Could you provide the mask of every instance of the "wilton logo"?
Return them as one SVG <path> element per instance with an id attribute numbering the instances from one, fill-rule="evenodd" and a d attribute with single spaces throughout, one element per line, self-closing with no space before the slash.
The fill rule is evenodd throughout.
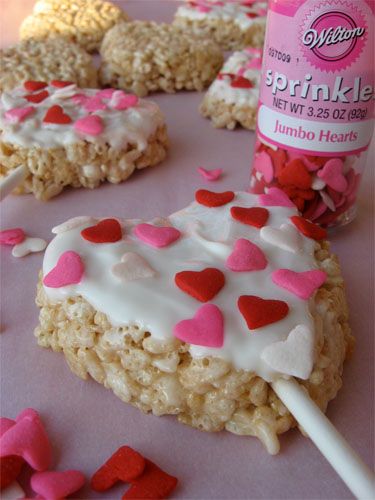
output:
<path id="1" fill-rule="evenodd" d="M 362 51 L 367 37 L 367 28 L 365 20 L 357 8 L 356 5 L 349 1 L 331 0 L 326 0 L 324 12 L 310 11 L 305 18 L 302 26 L 300 42 L 303 48 L 303 52 L 306 59 L 316 67 L 329 71 L 336 71 L 351 65 L 358 57 Z M 345 9 L 341 9 L 339 4 L 345 5 Z"/>

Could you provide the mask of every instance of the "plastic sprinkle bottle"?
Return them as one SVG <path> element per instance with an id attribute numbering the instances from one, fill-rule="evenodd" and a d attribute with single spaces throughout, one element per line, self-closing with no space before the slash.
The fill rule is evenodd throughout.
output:
<path id="1" fill-rule="evenodd" d="M 270 0 L 263 60 L 262 79 L 258 112 L 257 139 L 252 169 L 250 191 L 263 194 L 270 186 L 284 190 L 306 218 L 323 226 L 335 226 L 347 224 L 355 217 L 357 192 L 366 160 L 366 153 L 372 137 L 374 118 L 374 0 Z"/>

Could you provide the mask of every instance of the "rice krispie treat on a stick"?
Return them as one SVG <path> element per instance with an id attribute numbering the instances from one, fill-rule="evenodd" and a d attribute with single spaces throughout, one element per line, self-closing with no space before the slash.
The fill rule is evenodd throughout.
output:
<path id="1" fill-rule="evenodd" d="M 207 36 L 216 41 L 225 50 L 237 50 L 249 46 L 260 48 L 263 46 L 265 33 L 267 6 L 267 1 L 251 0 L 186 0 L 186 2 L 179 6 L 176 12 L 173 24 L 193 30 L 195 33 Z"/>
<path id="2" fill-rule="evenodd" d="M 0 50 L 0 92 L 10 90 L 28 80 L 49 81 L 55 79 L 73 82 L 83 88 L 94 88 L 98 86 L 97 77 L 97 71 L 93 63 L 92 57 L 83 49 L 77 45 L 60 38 L 43 41 L 30 39 Z"/>
<path id="3" fill-rule="evenodd" d="M 243 127 L 251 130 L 255 129 L 256 123 L 256 116 L 259 93 L 259 88 L 262 59 L 262 51 L 259 49 L 249 48 L 233 53 L 225 63 L 220 72 L 209 88 L 200 107 L 200 111 L 202 115 L 211 119 L 214 127 L 234 129 L 238 123 Z"/>
<path id="4" fill-rule="evenodd" d="M 139 96 L 144 96 L 154 91 L 174 92 L 180 90 L 202 90 L 208 86 L 215 77 L 223 62 L 223 56 L 218 45 L 209 39 L 194 35 L 191 31 L 187 31 L 176 26 L 143 21 L 118 24 L 107 33 L 103 41 L 100 51 L 102 58 L 102 64 L 100 70 L 100 79 L 102 84 L 124 89 L 133 92 Z"/>
<path id="5" fill-rule="evenodd" d="M 78 88 L 74 83 L 53 80 L 48 86 L 45 82 L 27 81 L 24 86 L 2 94 L 0 98 L 0 176 L 7 175 L 21 164 L 28 168 L 28 175 L 17 191 L 23 193 L 33 192 L 37 198 L 44 201 L 60 193 L 65 186 L 94 188 L 106 180 L 113 183 L 119 183 L 128 178 L 135 170 L 155 165 L 165 158 L 168 142 L 164 118 L 158 106 L 153 102 L 140 100 L 137 96 L 113 89 L 96 90 Z"/>
<path id="6" fill-rule="evenodd" d="M 236 434 L 257 436 L 271 454 L 279 451 L 278 435 L 296 425 L 294 419 L 272 390 L 269 383 L 279 377 L 296 377 L 323 410 L 340 389 L 343 364 L 351 340 L 343 281 L 337 259 L 330 253 L 325 231 L 301 218 L 283 193 L 276 189 L 258 197 L 247 193 L 198 191 L 193 204 L 167 218 L 145 223 L 129 220 L 76 217 L 54 228 L 55 237 L 46 250 L 36 303 L 41 307 L 40 323 L 35 333 L 41 346 L 63 352 L 72 371 L 85 380 L 89 375 L 112 391 L 120 398 L 146 412 L 151 411 L 156 415 L 173 414 L 182 422 L 205 431 L 227 430 Z"/>
<path id="7" fill-rule="evenodd" d="M 21 39 L 29 39 L 44 40 L 57 37 L 63 37 L 70 41 L 75 42 L 82 47 L 90 52 L 97 50 L 106 32 L 119 21 L 125 21 L 129 19 L 126 13 L 117 6 L 108 1 L 96 0 L 38 0 L 35 4 L 33 10 L 33 14 L 27 17 L 22 23 L 20 29 L 20 35 Z"/>

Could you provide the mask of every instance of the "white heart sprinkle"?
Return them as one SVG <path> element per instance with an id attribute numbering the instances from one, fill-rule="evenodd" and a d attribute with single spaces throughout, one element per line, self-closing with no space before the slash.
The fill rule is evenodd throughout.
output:
<path id="1" fill-rule="evenodd" d="M 112 267 L 112 271 L 113 275 L 123 281 L 132 281 L 141 279 L 148 278 L 155 276 L 156 272 L 148 263 L 143 257 L 136 253 L 130 252 L 126 252 L 121 258 L 121 262 L 117 263 Z"/>
<path id="2" fill-rule="evenodd" d="M 12 250 L 12 255 L 15 257 L 23 257 L 31 253 L 34 253 L 42 251 L 46 248 L 47 242 L 40 238 L 36 238 L 26 237 L 24 241 L 14 246 Z"/>
<path id="3" fill-rule="evenodd" d="M 314 356 L 314 337 L 310 329 L 304 325 L 297 325 L 289 334 L 285 341 L 276 342 L 266 347 L 261 354 L 261 359 L 267 363 L 270 367 L 279 372 L 288 375 L 294 376 L 306 380 L 310 375 L 313 366 Z"/>
<path id="4" fill-rule="evenodd" d="M 265 241 L 284 250 L 294 253 L 296 253 L 300 250 L 301 246 L 301 237 L 298 231 L 295 227 L 290 224 L 283 224 L 278 228 L 274 228 L 269 226 L 265 226 L 261 228 L 260 233 L 261 238 Z"/>
<path id="5" fill-rule="evenodd" d="M 326 184 L 323 180 L 316 176 L 313 179 L 311 186 L 312 189 L 315 190 L 319 190 L 323 189 L 326 185 Z"/>

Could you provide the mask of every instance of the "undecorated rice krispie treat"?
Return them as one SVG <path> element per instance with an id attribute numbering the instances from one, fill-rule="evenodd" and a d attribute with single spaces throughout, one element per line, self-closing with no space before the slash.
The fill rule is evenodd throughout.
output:
<path id="1" fill-rule="evenodd" d="M 193 30 L 195 33 L 207 36 L 219 43 L 223 50 L 237 50 L 249 46 L 261 48 L 264 42 L 267 8 L 267 2 L 255 0 L 190 0 L 179 6 L 176 12 L 173 24 Z"/>
<path id="2" fill-rule="evenodd" d="M 97 71 L 93 63 L 92 57 L 84 50 L 77 45 L 62 39 L 53 39 L 42 41 L 30 39 L 0 50 L 0 92 L 13 89 L 28 80 L 49 81 L 55 79 L 73 82 L 83 88 L 94 88 L 98 86 L 97 77 Z"/>
<path id="3" fill-rule="evenodd" d="M 43 82 L 27 81 L 24 86 L 2 94 L 0 100 L 0 176 L 5 176 L 20 165 L 26 165 L 29 174 L 16 192 L 27 193 L 33 192 L 37 199 L 45 201 L 58 194 L 67 186 L 77 187 L 96 188 L 105 180 L 114 183 L 122 182 L 136 170 L 155 165 L 165 159 L 168 142 L 164 118 L 159 108 L 155 103 L 140 99 L 136 96 L 122 91 L 108 88 L 103 90 L 80 89 L 73 83 L 54 80 L 49 84 Z"/>
<path id="4" fill-rule="evenodd" d="M 107 33 L 103 41 L 100 51 L 102 58 L 102 64 L 100 70 L 100 79 L 102 84 L 124 89 L 135 93 L 140 96 L 144 96 L 153 91 L 173 92 L 184 89 L 201 91 L 209 85 L 215 77 L 223 62 L 223 56 L 218 45 L 209 39 L 198 36 L 176 26 L 143 21 L 118 24 Z"/>
<path id="5" fill-rule="evenodd" d="M 149 224 L 139 220 L 97 219 L 87 216 L 74 218 L 54 228 L 55 237 L 46 250 L 37 296 L 40 313 L 40 323 L 35 333 L 41 346 L 63 352 L 72 371 L 83 379 L 90 376 L 111 390 L 125 402 L 156 415 L 173 414 L 182 422 L 205 431 L 227 430 L 233 433 L 258 437 L 272 455 L 279 451 L 278 435 L 297 424 L 273 391 L 270 382 L 280 377 L 296 377 L 324 411 L 340 387 L 343 362 L 351 342 L 343 281 L 337 259 L 330 253 L 325 231 L 299 216 L 285 195 L 276 189 L 258 197 L 247 193 L 197 191 L 195 203 L 165 219 L 155 219 Z"/>
<path id="6" fill-rule="evenodd" d="M 33 14 L 25 18 L 20 27 L 20 35 L 21 39 L 28 39 L 45 40 L 49 38 L 60 37 L 64 37 L 70 41 L 75 42 L 85 49 L 91 52 L 99 49 L 102 40 L 106 32 L 119 21 L 124 21 L 128 20 L 127 14 L 119 7 L 107 1 L 97 0 L 38 0 L 35 4 L 33 10 Z"/>
<path id="7" fill-rule="evenodd" d="M 233 53 L 225 63 L 219 74 L 209 88 L 200 107 L 200 111 L 202 115 L 211 119 L 214 127 L 234 129 L 238 123 L 243 127 L 251 130 L 255 129 L 256 123 L 256 116 L 259 93 L 259 89 L 262 57 L 262 51 L 259 49 L 249 48 Z"/>

